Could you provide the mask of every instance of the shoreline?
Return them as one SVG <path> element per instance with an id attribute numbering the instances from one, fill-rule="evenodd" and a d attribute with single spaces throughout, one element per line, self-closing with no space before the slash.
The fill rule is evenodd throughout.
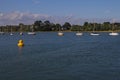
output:
<path id="1" fill-rule="evenodd" d="M 120 32 L 120 31 L 33 31 L 36 32 Z M 19 32 L 15 31 L 17 32 L 11 32 L 14 33 L 21 33 Z M 12 33 L 10 32 L 3 32 L 6 33 Z M 22 32 L 25 33 L 23 32 L 27 33 L 27 31 Z M 28 32 L 29 32 L 29 31 L 28 30 Z"/>

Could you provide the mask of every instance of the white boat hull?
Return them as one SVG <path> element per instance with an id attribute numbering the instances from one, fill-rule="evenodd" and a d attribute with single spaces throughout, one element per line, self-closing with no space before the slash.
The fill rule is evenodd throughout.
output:
<path id="1" fill-rule="evenodd" d="M 75 34 L 78 36 L 80 36 L 84 34 L 79 32 Z"/>
<path id="2" fill-rule="evenodd" d="M 23 32 L 20 32 L 20 35 L 23 35 Z"/>
<path id="3" fill-rule="evenodd" d="M 118 34 L 120 33 L 113 32 L 108 34 L 114 36 L 120 35 Z"/>
<path id="4" fill-rule="evenodd" d="M 101 35 L 97 33 L 90 33 L 90 35 L 95 36 Z"/>
<path id="5" fill-rule="evenodd" d="M 14 33 L 10 33 L 11 37 L 13 34 Z"/>
<path id="6" fill-rule="evenodd" d="M 28 35 L 36 35 L 36 33 L 34 32 L 28 32 Z"/>
<path id="7" fill-rule="evenodd" d="M 58 36 L 63 36 L 64 34 L 65 33 L 59 32 L 58 31 Z"/>

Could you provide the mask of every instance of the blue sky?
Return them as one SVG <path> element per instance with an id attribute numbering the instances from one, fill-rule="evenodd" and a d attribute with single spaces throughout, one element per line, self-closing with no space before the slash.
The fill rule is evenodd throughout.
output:
<path id="1" fill-rule="evenodd" d="M 57 16 L 61 17 L 66 16 L 71 16 L 73 18 L 91 19 L 97 18 L 102 19 L 113 18 L 117 20 L 120 20 L 120 9 L 119 11 L 120 5 L 120 0 L 1 0 L 0 5 L 0 10 L 1 14 L 0 18 L 2 17 L 1 21 L 3 18 L 3 14 L 6 15 L 4 14 L 8 15 L 9 13 L 12 14 L 12 11 L 14 15 L 16 13 L 14 12 L 19 12 L 20 14 L 22 13 L 39 14 L 50 16 Z M 10 15 L 9 16 L 10 18 Z"/>

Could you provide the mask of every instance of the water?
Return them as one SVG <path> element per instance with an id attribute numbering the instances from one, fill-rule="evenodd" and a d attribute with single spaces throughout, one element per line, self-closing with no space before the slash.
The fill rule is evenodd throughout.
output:
<path id="1" fill-rule="evenodd" d="M 21 36 L 16 33 L 15 35 L 11 36 L 7 34 L 5 35 L 0 35 L 0 80 L 120 80 L 120 35 L 118 36 L 109 36 L 108 33 L 99 33 L 102 35 L 98 36 L 90 36 L 89 33 L 84 33 L 84 35 L 82 36 L 76 36 L 74 32 L 66 32 L 64 36 L 57 36 L 57 32 L 40 32 L 36 34 L 38 35 L 32 36 L 34 35 L 27 35 L 25 32 L 25 35 Z M 18 48 L 17 43 L 19 39 L 23 39 L 25 44 L 26 45 L 22 48 Z"/>

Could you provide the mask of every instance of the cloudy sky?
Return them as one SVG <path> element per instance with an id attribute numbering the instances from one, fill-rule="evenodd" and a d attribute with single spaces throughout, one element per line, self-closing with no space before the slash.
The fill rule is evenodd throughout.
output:
<path id="1" fill-rule="evenodd" d="M 84 22 L 85 21 L 94 21 L 99 22 L 110 21 L 113 19 L 116 21 L 120 21 L 120 9 L 119 11 L 120 5 L 119 6 L 120 0 L 1 0 L 0 3 L 0 25 L 18 24 L 20 23 L 29 24 L 33 24 L 35 20 L 42 20 L 42 21 L 46 20 L 50 20 L 51 22 L 60 23 L 69 22 L 73 24 L 80 24 Z"/>

